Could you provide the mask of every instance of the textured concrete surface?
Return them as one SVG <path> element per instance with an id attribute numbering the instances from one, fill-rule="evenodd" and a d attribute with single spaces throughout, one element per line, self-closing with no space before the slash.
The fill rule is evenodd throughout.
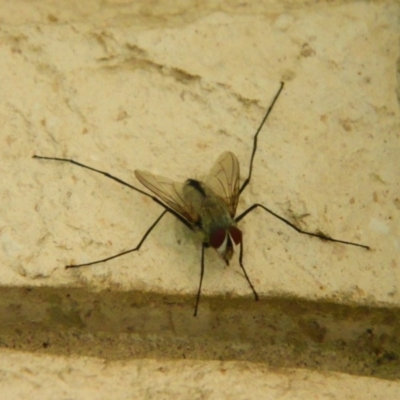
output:
<path id="1" fill-rule="evenodd" d="M 400 245 L 399 46 L 399 5 L 395 2 L 319 3 L 315 6 L 283 3 L 210 2 L 206 4 L 163 2 L 68 2 L 62 6 L 52 2 L 0 2 L 1 67 L 0 72 L 1 169 L 0 242 L 0 344 L 26 353 L 2 352 L 5 372 L 8 364 L 14 379 L 1 381 L 10 391 L 27 376 L 11 369 L 13 364 L 47 363 L 51 375 L 53 359 L 67 367 L 77 358 L 91 356 L 111 362 L 113 371 L 123 368 L 122 359 L 134 368 L 148 357 L 156 358 L 161 372 L 167 358 L 171 376 L 184 365 L 199 365 L 206 370 L 220 368 L 213 360 L 231 360 L 252 363 L 248 373 L 257 380 L 269 374 L 267 367 L 310 369 L 296 374 L 324 379 L 310 370 L 345 372 L 352 376 L 336 375 L 354 384 L 353 398 L 358 398 L 360 381 L 383 390 L 381 398 L 389 398 L 393 383 L 356 377 L 360 375 L 396 379 L 400 377 L 400 268 L 399 261 Z M 199 318 L 191 318 L 200 269 L 200 247 L 190 232 L 171 216 L 164 217 L 140 251 L 98 266 L 66 271 L 65 264 L 93 261 L 133 247 L 162 210 L 149 199 L 99 175 L 68 164 L 31 159 L 33 154 L 71 158 L 108 172 L 140 187 L 132 172 L 139 167 L 180 181 L 204 176 L 222 151 L 232 150 L 241 162 L 242 176 L 246 176 L 255 131 L 282 80 L 287 84 L 259 138 L 252 182 L 241 197 L 238 212 L 259 201 L 307 231 L 321 231 L 335 238 L 370 245 L 371 251 L 303 236 L 261 211 L 254 211 L 240 225 L 244 233 L 246 269 L 262 300 L 256 304 L 236 260 L 227 268 L 213 251 L 208 251 Z M 237 398 L 257 397 L 244 382 L 237 385 Z M 98 361 L 87 361 L 98 381 L 107 386 L 98 369 Z M 241 369 L 233 361 L 227 370 L 234 375 Z M 193 364 L 180 364 L 179 358 L 193 358 Z M 88 384 L 86 398 L 97 397 Z"/>
<path id="2" fill-rule="evenodd" d="M 41 399 L 131 399 L 135 398 L 158 399 L 202 399 L 206 398 L 225 399 L 239 398 L 244 399 L 254 398 L 259 399 L 347 399 L 357 398 L 370 399 L 395 399 L 400 389 L 400 383 L 333 373 L 320 373 L 302 370 L 274 370 L 261 365 L 240 362 L 200 361 L 165 361 L 145 360 L 106 362 L 102 360 L 82 357 L 65 359 L 61 357 L 26 354 L 2 350 L 0 354 L 0 365 L 4 379 L 0 380 L 0 388 L 3 398 L 25 399 L 35 397 L 35 393 L 41 393 Z M 363 393 L 363 397 L 354 397 L 358 393 Z"/>

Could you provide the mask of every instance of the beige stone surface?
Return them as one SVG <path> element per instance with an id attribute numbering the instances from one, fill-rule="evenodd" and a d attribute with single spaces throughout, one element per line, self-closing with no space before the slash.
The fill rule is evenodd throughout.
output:
<path id="1" fill-rule="evenodd" d="M 21 399 L 33 398 L 48 399 L 131 399 L 135 398 L 156 399 L 275 399 L 321 400 L 326 399 L 396 399 L 400 390 L 400 383 L 370 378 L 350 376 L 336 373 L 320 373 L 302 370 L 273 370 L 261 365 L 240 362 L 200 361 L 165 361 L 146 360 L 108 362 L 91 358 L 64 358 L 4 351 L 0 351 L 0 365 L 1 371 L 0 390 L 4 398 Z M 362 397 L 357 396 L 362 392 Z"/>
<path id="2" fill-rule="evenodd" d="M 110 369 L 139 368 L 141 358 L 152 357 L 207 359 L 209 363 L 191 363 L 203 371 L 220 369 L 215 359 L 256 361 L 245 373 L 260 384 L 269 373 L 266 365 L 321 369 L 392 378 L 399 378 L 400 229 L 399 60 L 399 6 L 397 2 L 329 2 L 316 4 L 283 2 L 194 2 L 88 1 L 84 2 L 12 1 L 0 1 L 0 119 L 1 123 L 0 246 L 0 340 L 2 346 L 27 350 L 27 363 L 44 363 L 51 376 L 53 359 L 68 368 L 74 361 L 91 367 L 96 377 L 102 361 L 79 359 L 90 354 L 110 361 L 114 347 L 127 365 L 112 361 Z M 32 154 L 71 158 L 108 172 L 139 187 L 132 171 L 140 168 L 181 181 L 204 176 L 222 151 L 232 150 L 240 160 L 243 177 L 247 173 L 253 135 L 282 80 L 286 86 L 259 138 L 252 182 L 240 198 L 239 212 L 258 201 L 309 231 L 321 231 L 333 237 L 372 246 L 370 251 L 302 236 L 262 211 L 255 211 L 243 221 L 246 269 L 262 300 L 255 304 L 236 260 L 227 268 L 212 251 L 208 251 L 199 319 L 191 318 L 200 268 L 200 247 L 189 231 L 171 216 L 164 217 L 140 251 L 104 264 L 72 271 L 64 269 L 64 264 L 93 261 L 133 247 L 162 210 L 149 199 L 99 175 L 67 164 L 34 160 Z M 396 385 L 383 381 L 335 374 L 333 388 L 341 378 L 354 384 L 353 398 L 357 398 L 359 381 L 389 392 Z M 2 382 L 17 395 L 26 376 L 10 369 L 15 379 Z M 181 382 L 197 376 L 179 374 L 183 361 L 170 362 L 168 376 L 178 375 Z M 93 334 L 94 350 L 91 354 L 89 339 L 73 348 L 65 344 Z M 128 347 L 120 335 L 140 334 L 141 344 L 134 338 Z M 296 376 L 316 376 L 323 387 L 324 375 L 295 371 Z M 151 369 L 163 368 L 164 361 L 142 362 Z M 236 386 L 238 397 L 250 386 L 243 381 Z M 242 370 L 233 361 L 227 369 L 235 376 Z M 38 346 L 53 355 L 31 355 Z M 6 353 L 4 372 L 14 356 Z M 98 381 L 112 388 L 112 379 Z M 268 346 L 275 346 L 271 356 L 266 355 Z M 222 373 L 211 378 L 224 381 Z M 89 390 L 85 398 L 97 398 Z"/>

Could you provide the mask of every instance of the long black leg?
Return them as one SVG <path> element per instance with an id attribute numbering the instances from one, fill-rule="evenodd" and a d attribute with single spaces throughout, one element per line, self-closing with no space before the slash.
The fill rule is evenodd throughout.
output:
<path id="1" fill-rule="evenodd" d="M 243 265 L 243 242 L 241 242 L 240 245 L 239 262 L 245 276 L 245 277 L 249 284 L 252 290 L 256 301 L 260 300 L 259 299 L 259 297 L 251 281 L 250 280 L 248 275 Z"/>
<path id="2" fill-rule="evenodd" d="M 260 204 L 256 203 L 251 206 L 241 214 L 235 218 L 235 222 L 239 222 L 242 219 L 249 213 L 256 208 L 260 207 L 286 224 L 295 230 L 299 233 L 304 234 L 311 236 L 316 237 L 323 240 L 335 242 L 361 247 L 369 250 L 371 247 L 364 245 L 347 241 L 340 240 L 332 238 L 326 235 L 321 232 L 317 233 L 308 232 L 300 229 L 290 222 L 284 218 L 275 213 L 266 207 Z"/>
<path id="3" fill-rule="evenodd" d="M 201 294 L 202 284 L 204 273 L 204 255 L 206 246 L 203 242 L 202 246 L 201 257 L 201 265 L 200 278 L 198 290 L 196 300 L 195 308 L 193 316 L 197 316 L 198 308 Z"/>
<path id="4" fill-rule="evenodd" d="M 33 155 L 33 157 L 31 158 L 40 159 L 67 162 L 90 170 L 103 175 L 110 179 L 111 179 L 140 193 L 150 198 L 155 202 L 160 205 L 176 217 L 189 228 L 192 229 L 194 228 L 180 215 L 175 211 L 166 205 L 157 198 L 128 183 L 106 172 L 86 165 L 71 159 L 60 158 L 54 157 L 49 157 Z"/>
<path id="5" fill-rule="evenodd" d="M 135 248 L 125 251 L 109 257 L 87 263 L 72 265 L 68 265 L 64 268 L 68 269 L 71 268 L 75 268 L 92 265 L 102 263 L 110 260 L 124 255 L 139 250 L 142 244 L 143 244 L 147 237 L 162 218 L 162 217 L 169 211 L 165 209 L 152 225 L 151 225 Z"/>
<path id="6" fill-rule="evenodd" d="M 280 88 L 279 89 L 275 96 L 264 117 L 254 136 L 253 143 L 253 148 L 251 157 L 250 161 L 249 172 L 248 176 L 243 183 L 239 191 L 239 195 L 242 193 L 245 188 L 249 183 L 251 178 L 253 166 L 253 163 L 255 155 L 257 149 L 257 145 L 258 135 L 274 106 L 284 86 L 284 82 L 281 82 Z"/>

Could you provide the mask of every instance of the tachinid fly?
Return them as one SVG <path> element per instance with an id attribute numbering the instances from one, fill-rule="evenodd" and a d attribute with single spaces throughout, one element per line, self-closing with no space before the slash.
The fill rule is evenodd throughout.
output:
<path id="1" fill-rule="evenodd" d="M 53 157 L 33 156 L 33 158 L 67 162 L 101 174 L 150 198 L 165 209 L 148 229 L 135 248 L 121 252 L 113 256 L 83 264 L 67 265 L 66 268 L 76 268 L 101 263 L 138 250 L 142 245 L 150 233 L 167 212 L 171 213 L 190 229 L 194 231 L 199 231 L 203 234 L 202 245 L 200 278 L 195 305 L 194 316 L 197 315 L 201 292 L 204 273 L 204 253 L 206 248 L 213 247 L 228 265 L 231 259 L 235 249 L 239 247 L 239 264 L 256 300 L 260 299 L 244 267 L 243 262 L 242 232 L 237 226 L 238 222 L 257 207 L 262 209 L 274 216 L 298 232 L 327 241 L 337 242 L 369 249 L 366 245 L 334 239 L 318 231 L 314 233 L 302 230 L 289 221 L 259 203 L 255 203 L 235 218 L 239 197 L 251 180 L 254 159 L 257 148 L 257 141 L 258 135 L 268 117 L 284 87 L 282 82 L 274 98 L 253 138 L 253 147 L 250 159 L 248 176 L 240 186 L 240 172 L 239 163 L 235 155 L 230 152 L 224 152 L 217 160 L 204 182 L 190 178 L 183 184 L 174 182 L 170 179 L 143 171 L 136 170 L 135 174 L 137 178 L 143 185 L 157 196 L 156 197 L 108 173 L 69 159 Z"/>

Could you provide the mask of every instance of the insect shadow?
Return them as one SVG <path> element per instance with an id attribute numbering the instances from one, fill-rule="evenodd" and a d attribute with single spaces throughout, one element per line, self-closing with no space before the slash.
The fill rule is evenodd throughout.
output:
<path id="1" fill-rule="evenodd" d="M 366 245 L 335 239 L 319 231 L 315 232 L 310 232 L 302 230 L 286 219 L 280 216 L 262 204 L 255 203 L 235 218 L 239 197 L 250 182 L 252 174 L 254 158 L 256 153 L 258 136 L 284 87 L 285 83 L 281 82 L 280 87 L 275 95 L 254 136 L 248 176 L 240 185 L 240 171 L 238 159 L 232 152 L 225 152 L 220 155 L 204 182 L 190 178 L 183 183 L 177 183 L 167 178 L 139 170 L 135 170 L 135 176 L 145 187 L 155 194 L 154 196 L 104 171 L 96 169 L 71 159 L 48 157 L 34 155 L 33 158 L 66 162 L 85 168 L 103 175 L 148 197 L 165 209 L 147 230 L 135 248 L 130 249 L 106 258 L 82 264 L 67 265 L 66 268 L 75 268 L 102 263 L 135 251 L 138 251 L 154 228 L 167 213 L 172 214 L 192 231 L 198 231 L 202 233 L 202 241 L 200 279 L 193 316 L 197 316 L 204 273 L 204 254 L 206 248 L 211 247 L 215 249 L 228 266 L 236 247 L 239 247 L 239 263 L 245 277 L 254 295 L 255 300 L 259 301 L 259 297 L 249 277 L 243 264 L 243 234 L 236 224 L 256 208 L 261 208 L 295 230 L 299 233 L 318 238 L 327 241 L 336 242 L 368 249 Z"/>

